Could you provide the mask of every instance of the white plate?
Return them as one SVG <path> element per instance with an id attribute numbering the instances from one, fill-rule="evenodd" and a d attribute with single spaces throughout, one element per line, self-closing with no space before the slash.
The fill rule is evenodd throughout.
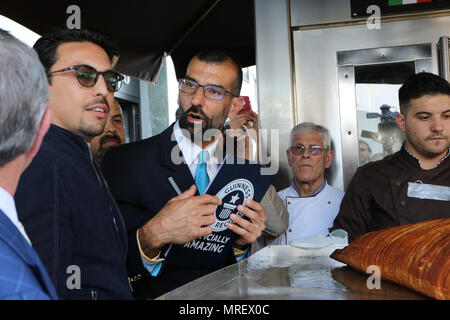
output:
<path id="1" fill-rule="evenodd" d="M 332 244 L 332 242 L 328 237 L 321 235 L 312 235 L 314 236 L 304 237 L 306 238 L 297 239 L 290 241 L 289 245 L 293 246 L 294 247 L 305 249 L 318 249 L 326 247 Z"/>

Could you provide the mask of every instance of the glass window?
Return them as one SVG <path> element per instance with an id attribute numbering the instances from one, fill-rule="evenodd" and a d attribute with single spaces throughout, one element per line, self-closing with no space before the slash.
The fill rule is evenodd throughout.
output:
<path id="1" fill-rule="evenodd" d="M 356 66 L 355 71 L 358 135 L 359 137 L 359 166 L 371 161 L 379 160 L 390 154 L 397 152 L 400 149 L 404 139 L 403 132 L 399 129 L 395 119 L 396 115 L 400 112 L 398 98 L 398 90 L 406 79 L 415 73 L 415 69 L 414 62 L 404 62 L 400 63 L 396 63 Z"/>
<path id="2" fill-rule="evenodd" d="M 254 112 L 258 113 L 259 108 L 258 107 L 257 84 L 257 70 L 255 65 L 251 66 L 242 69 L 243 71 L 243 79 L 241 91 L 241 96 L 248 96 L 249 98 L 252 109 Z"/>

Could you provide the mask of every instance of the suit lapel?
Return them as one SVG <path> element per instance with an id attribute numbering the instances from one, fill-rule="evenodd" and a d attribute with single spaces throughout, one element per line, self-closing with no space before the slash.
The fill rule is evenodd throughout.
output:
<path id="1" fill-rule="evenodd" d="M 0 226 L 1 230 L 0 234 L 0 238 L 4 240 L 16 253 L 23 261 L 26 264 L 33 270 L 42 287 L 51 298 L 57 299 L 56 291 L 55 290 L 48 275 L 37 254 L 13 223 L 10 220 L 2 210 L 0 210 Z"/>
<path id="2" fill-rule="evenodd" d="M 162 132 L 159 142 L 160 157 L 161 163 L 163 167 L 167 168 L 166 175 L 167 178 L 172 177 L 182 193 L 195 183 L 189 168 L 186 164 L 177 143 L 173 137 L 173 129 L 174 123 L 169 128 Z M 177 155 L 174 158 L 177 163 L 172 160 L 173 155 Z"/>
<path id="3" fill-rule="evenodd" d="M 0 232 L 0 236 L 21 258 L 24 262 L 30 265 L 35 265 L 35 262 L 33 258 L 32 249 L 20 232 L 4 213 L 4 212 L 0 210 L 0 223 L 2 226 L 2 232 Z"/>

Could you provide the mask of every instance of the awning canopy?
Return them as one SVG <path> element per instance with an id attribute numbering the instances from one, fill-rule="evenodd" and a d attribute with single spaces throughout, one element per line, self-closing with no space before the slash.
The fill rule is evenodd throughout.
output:
<path id="1" fill-rule="evenodd" d="M 178 78 L 183 76 L 189 61 L 194 54 L 203 49 L 217 49 L 229 52 L 236 56 L 244 67 L 255 64 L 255 45 L 254 4 L 253 0 L 197 0 L 193 1 L 177 0 L 125 1 L 118 2 L 108 1 L 38 1 L 9 0 L 0 2 L 0 14 L 7 17 L 39 34 L 43 34 L 55 26 L 67 27 L 67 21 L 73 22 L 73 11 L 66 12 L 71 5 L 76 5 L 80 8 L 81 27 L 92 28 L 106 33 L 112 36 L 118 45 L 120 52 L 120 58 L 116 66 L 119 71 L 127 75 L 150 81 L 155 81 L 165 52 L 171 56 Z"/>

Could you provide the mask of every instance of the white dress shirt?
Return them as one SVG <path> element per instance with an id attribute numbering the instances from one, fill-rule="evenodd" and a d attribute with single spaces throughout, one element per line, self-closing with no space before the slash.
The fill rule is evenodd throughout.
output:
<path id="1" fill-rule="evenodd" d="M 195 175 L 198 163 L 200 163 L 199 158 L 200 152 L 204 150 L 200 146 L 195 144 L 188 138 L 183 135 L 178 120 L 173 127 L 174 136 L 183 155 L 185 163 L 187 164 L 192 175 L 195 181 Z M 219 159 L 216 149 L 218 145 L 218 141 L 216 140 L 205 149 L 209 153 L 209 157 L 207 161 L 207 171 L 210 182 L 212 182 L 220 166 L 222 159 Z"/>
<path id="2" fill-rule="evenodd" d="M 17 228 L 28 242 L 31 246 L 31 243 L 27 235 L 23 226 L 18 219 L 18 217 L 15 204 L 14 199 L 11 195 L 11 194 L 1 187 L 0 188 L 0 208 Z"/>

